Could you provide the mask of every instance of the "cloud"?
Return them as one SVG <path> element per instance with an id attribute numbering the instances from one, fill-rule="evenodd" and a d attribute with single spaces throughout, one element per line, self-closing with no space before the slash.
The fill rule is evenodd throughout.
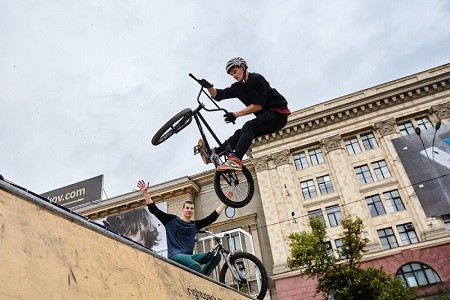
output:
<path id="1" fill-rule="evenodd" d="M 206 78 L 220 88 L 232 84 L 232 78 L 225 73 L 225 62 L 236 55 L 246 58 L 252 71 L 263 74 L 274 87 L 287 97 L 291 110 L 297 110 L 337 97 L 447 63 L 450 45 L 449 4 L 445 1 L 428 1 L 425 8 L 422 1 L 379 2 L 355 1 L 336 2 L 284 1 L 245 2 L 201 1 L 144 2 L 96 1 L 59 2 L 47 0 L 38 2 L 17 0 L 0 2 L 0 99 L 1 103 L 0 174 L 38 193 L 40 193 L 105 173 L 105 189 L 109 197 L 131 191 L 140 177 L 156 183 L 201 172 L 210 169 L 191 151 L 200 136 L 194 124 L 156 148 L 150 142 L 153 135 L 168 119 L 184 108 L 195 108 L 199 86 L 187 75 L 191 72 L 200 78 Z M 204 113 L 221 139 L 225 139 L 240 127 L 224 123 L 220 113 Z M 229 100 L 220 103 L 229 110 L 236 111 L 243 107 L 238 101 Z M 240 119 L 238 125 L 242 126 L 246 119 Z"/>

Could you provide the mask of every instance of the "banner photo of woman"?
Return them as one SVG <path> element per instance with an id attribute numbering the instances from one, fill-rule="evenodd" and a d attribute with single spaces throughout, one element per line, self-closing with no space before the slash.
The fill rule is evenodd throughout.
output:
<path id="1" fill-rule="evenodd" d="M 106 227 L 113 231 L 134 241 L 152 250 L 161 255 L 166 256 L 167 254 L 167 247 L 165 229 L 161 222 L 151 215 L 147 208 L 139 208 L 141 209 L 132 210 L 100 220 L 96 222 L 102 223 Z M 157 205 L 162 211 L 167 211 L 167 203 L 164 202 Z"/>

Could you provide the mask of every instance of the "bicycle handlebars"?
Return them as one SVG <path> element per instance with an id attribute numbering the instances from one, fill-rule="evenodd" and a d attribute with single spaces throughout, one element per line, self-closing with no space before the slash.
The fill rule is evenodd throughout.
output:
<path id="1" fill-rule="evenodd" d="M 189 73 L 189 76 L 194 79 L 194 80 L 198 82 L 198 79 L 191 73 Z"/>
<path id="2" fill-rule="evenodd" d="M 201 87 L 201 88 L 197 98 L 197 102 L 207 111 L 214 111 L 210 109 L 207 109 L 200 101 L 200 96 L 202 92 L 212 101 L 217 108 L 217 110 L 221 110 L 225 112 L 225 114 L 227 114 L 229 113 L 226 109 L 219 107 L 215 100 L 209 95 L 205 92 L 204 87 L 200 84 L 199 79 L 198 79 L 191 73 L 189 73 L 189 76 L 202 86 Z M 235 120 L 231 123 L 235 124 Z"/>

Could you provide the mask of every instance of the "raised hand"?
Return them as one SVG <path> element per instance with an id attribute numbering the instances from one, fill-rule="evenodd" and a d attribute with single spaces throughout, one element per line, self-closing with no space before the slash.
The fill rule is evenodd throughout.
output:
<path id="1" fill-rule="evenodd" d="M 141 192 L 147 191 L 147 190 L 149 186 L 149 184 L 142 180 L 139 180 L 137 184 L 138 188 L 142 191 Z"/>

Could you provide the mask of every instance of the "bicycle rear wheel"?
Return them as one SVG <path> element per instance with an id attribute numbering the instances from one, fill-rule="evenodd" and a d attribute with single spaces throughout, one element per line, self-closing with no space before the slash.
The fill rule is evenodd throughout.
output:
<path id="1" fill-rule="evenodd" d="M 230 287 L 257 299 L 263 299 L 267 291 L 268 285 L 268 279 L 266 271 L 261 261 L 255 256 L 249 253 L 237 253 L 230 256 L 230 262 L 239 274 L 240 279 L 236 281 L 227 263 L 225 263 L 222 268 L 219 275 L 219 281 Z"/>
<path id="2" fill-rule="evenodd" d="M 248 204 L 251 200 L 253 196 L 254 192 L 254 181 L 250 172 L 245 166 L 242 166 L 242 171 L 229 170 L 223 171 L 216 171 L 214 177 L 214 187 L 216 194 L 223 203 L 231 207 L 235 208 L 239 208 L 244 206 Z M 228 192 L 232 192 L 232 196 L 228 199 L 227 194 Z"/>
<path id="3" fill-rule="evenodd" d="M 186 108 L 177 114 L 173 117 L 163 126 L 156 132 L 152 139 L 152 144 L 156 146 L 160 144 L 169 138 L 174 134 L 179 132 L 187 126 L 189 125 L 192 120 L 192 111 L 190 108 Z"/>

